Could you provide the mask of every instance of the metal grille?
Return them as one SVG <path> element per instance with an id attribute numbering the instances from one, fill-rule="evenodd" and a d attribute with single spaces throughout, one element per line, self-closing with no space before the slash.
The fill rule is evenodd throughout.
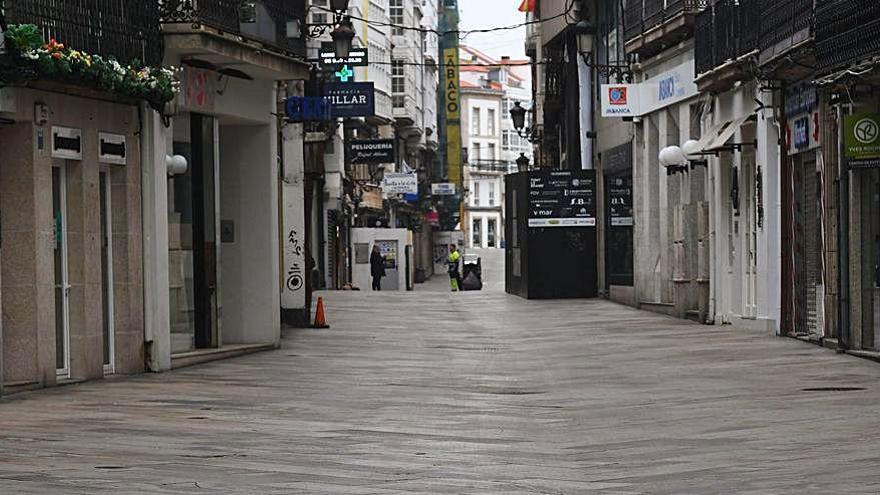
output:
<path id="1" fill-rule="evenodd" d="M 638 36 L 644 31 L 643 22 L 643 0 L 629 0 L 626 6 L 624 15 L 625 23 L 625 37 L 627 41 Z"/>
<path id="2" fill-rule="evenodd" d="M 695 22 L 695 57 L 696 71 L 698 75 L 744 55 L 758 48 L 760 36 L 761 13 L 758 7 L 759 0 L 720 0 L 711 7 L 698 15 Z"/>
<path id="3" fill-rule="evenodd" d="M 53 38 L 78 50 L 107 57 L 113 57 L 122 62 L 128 63 L 136 59 L 150 65 L 157 65 L 161 63 L 163 51 L 162 40 L 159 26 L 158 3 L 150 0 L 2 0 L 1 4 L 8 24 L 34 24 L 40 27 L 45 40 Z"/>
<path id="4" fill-rule="evenodd" d="M 711 70 L 715 65 L 713 26 L 713 9 L 708 9 L 697 15 L 695 21 L 695 39 L 694 43 L 695 49 L 695 69 L 697 75 Z"/>
<path id="5" fill-rule="evenodd" d="M 880 52 L 880 3 L 876 0 L 824 0 L 816 4 L 816 46 L 817 66 L 820 72 L 828 72 Z"/>
<path id="6" fill-rule="evenodd" d="M 709 4 L 709 0 L 629 0 L 625 9 L 625 34 L 626 40 L 630 40 L 653 28 L 662 25 L 682 13 L 689 14 L 696 14 L 706 9 Z"/>
<path id="7" fill-rule="evenodd" d="M 263 11 L 268 18 L 263 20 L 268 26 L 255 32 L 251 24 L 241 24 L 239 19 L 241 0 L 158 0 L 161 22 L 165 24 L 178 23 L 209 26 L 222 32 L 238 35 L 268 44 L 281 52 L 302 58 L 306 55 L 305 41 L 301 38 L 287 38 L 286 23 L 295 20 L 304 20 L 305 12 L 305 0 L 263 0 L 257 2 L 258 20 Z"/>
<path id="8" fill-rule="evenodd" d="M 761 31 L 760 49 L 766 50 L 804 30 L 808 28 L 812 29 L 814 25 L 813 0 L 768 0 L 761 3 L 760 11 Z"/>

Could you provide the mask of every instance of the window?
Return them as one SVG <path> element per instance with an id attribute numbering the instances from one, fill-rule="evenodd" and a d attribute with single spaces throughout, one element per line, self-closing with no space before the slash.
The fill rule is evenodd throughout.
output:
<path id="1" fill-rule="evenodd" d="M 509 150 L 510 148 L 510 136 L 511 138 L 510 132 L 505 130 L 502 135 L 502 149 L 505 150 Z"/>
<path id="2" fill-rule="evenodd" d="M 502 119 L 507 120 L 509 119 L 509 111 L 511 107 L 511 100 L 505 97 L 502 101 Z"/>
<path id="3" fill-rule="evenodd" d="M 473 205 L 476 206 L 480 206 L 481 201 L 480 200 L 480 183 L 475 181 L 473 184 Z"/>
<path id="4" fill-rule="evenodd" d="M 491 181 L 488 185 L 488 202 L 489 206 L 494 206 L 495 204 L 495 183 Z"/>
<path id="5" fill-rule="evenodd" d="M 328 22 L 326 13 L 317 13 L 317 12 L 312 14 L 312 20 L 313 24 L 327 24 Z"/>
<path id="6" fill-rule="evenodd" d="M 476 247 L 478 248 L 482 246 L 481 231 L 481 226 L 482 222 L 480 218 L 476 218 L 472 220 L 472 247 Z"/>
<path id="7" fill-rule="evenodd" d="M 482 158 L 481 155 L 481 144 L 479 143 L 473 143 L 473 151 L 470 158 L 474 160 L 479 160 Z"/>
<path id="8" fill-rule="evenodd" d="M 488 154 L 487 159 L 491 160 L 495 160 L 496 158 L 496 144 L 494 143 L 489 143 L 488 146 Z"/>
<path id="9" fill-rule="evenodd" d="M 488 219 L 487 236 L 487 241 L 488 247 L 496 247 L 496 219 Z"/>
<path id="10" fill-rule="evenodd" d="M 403 108 L 405 105 L 405 77 L 404 62 L 401 60 L 392 60 L 392 82 L 393 104 L 394 108 Z"/>
<path id="11" fill-rule="evenodd" d="M 404 25 L 404 15 L 403 0 L 391 0 L 389 4 L 390 10 L 390 20 L 392 25 L 395 25 L 392 30 L 392 35 L 403 35 L 404 31 L 402 27 L 396 27 Z"/>
<path id="12" fill-rule="evenodd" d="M 488 131 L 487 135 L 495 135 L 495 127 L 496 109 L 488 109 L 487 121 Z"/>
<path id="13" fill-rule="evenodd" d="M 480 136 L 481 126 L 481 112 L 479 107 L 473 107 L 471 113 L 471 134 L 476 136 Z"/>

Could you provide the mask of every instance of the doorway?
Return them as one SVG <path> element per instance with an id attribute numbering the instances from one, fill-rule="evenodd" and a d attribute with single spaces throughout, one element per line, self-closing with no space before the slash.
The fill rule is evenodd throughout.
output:
<path id="1" fill-rule="evenodd" d="M 215 149 L 217 131 L 216 118 L 197 114 L 183 114 L 174 118 L 174 153 L 185 157 L 189 165 L 184 173 L 170 177 L 168 186 L 169 224 L 169 266 L 172 355 L 218 346 L 218 320 L 217 191 L 217 163 Z"/>
<path id="2" fill-rule="evenodd" d="M 65 378 L 70 377 L 70 328 L 69 307 L 70 287 L 69 280 L 67 242 L 67 167 L 63 161 L 54 161 L 52 169 L 52 201 L 54 242 L 53 247 L 54 271 L 55 327 L 55 340 L 56 372 L 58 377 Z"/>
<path id="3" fill-rule="evenodd" d="M 111 185 L 109 169 L 99 171 L 100 226 L 101 230 L 102 305 L 103 362 L 104 375 L 115 373 L 114 306 L 112 240 L 112 218 Z"/>

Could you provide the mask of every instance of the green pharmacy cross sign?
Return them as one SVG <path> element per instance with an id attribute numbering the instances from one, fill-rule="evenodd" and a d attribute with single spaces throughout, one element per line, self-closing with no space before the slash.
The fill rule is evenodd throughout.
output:
<path id="1" fill-rule="evenodd" d="M 844 121 L 845 153 L 851 168 L 880 168 L 880 115 L 865 113 L 860 113 L 846 116 Z"/>
<path id="2" fill-rule="evenodd" d="M 354 75 L 354 71 L 347 65 L 343 65 L 343 67 L 338 71 L 334 73 L 339 79 L 342 83 L 349 82 L 349 79 L 353 79 Z"/>

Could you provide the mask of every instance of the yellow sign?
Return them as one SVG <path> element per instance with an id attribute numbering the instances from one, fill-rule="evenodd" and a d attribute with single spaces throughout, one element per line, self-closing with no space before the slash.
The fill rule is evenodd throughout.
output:
<path id="1" fill-rule="evenodd" d="M 458 48 L 446 48 L 444 52 L 444 70 L 443 85 L 445 110 L 447 130 L 447 151 L 448 181 L 455 184 L 460 184 L 462 177 L 461 171 L 462 165 L 461 161 L 460 90 L 459 57 Z"/>

